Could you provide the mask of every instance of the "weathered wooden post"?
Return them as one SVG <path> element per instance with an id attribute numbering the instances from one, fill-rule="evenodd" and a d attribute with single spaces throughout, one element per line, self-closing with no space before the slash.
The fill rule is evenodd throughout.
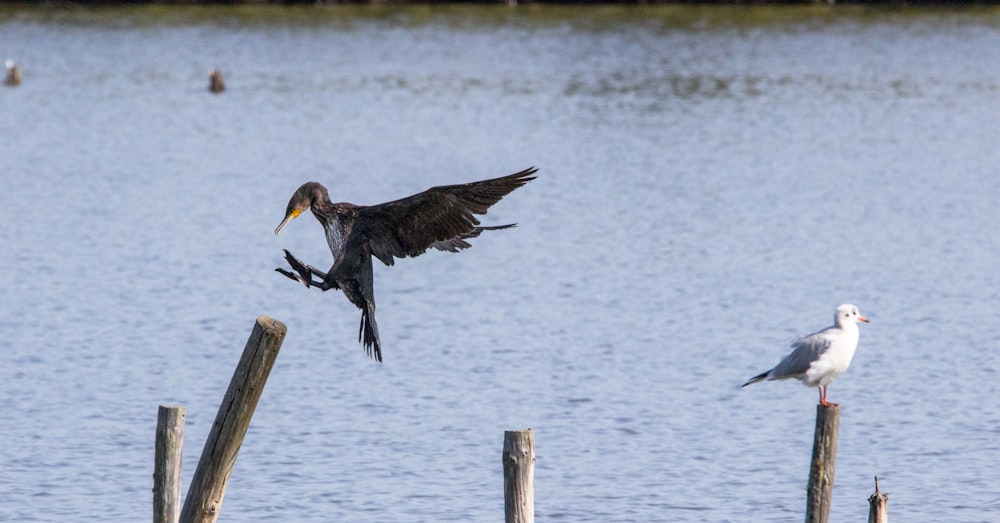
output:
<path id="1" fill-rule="evenodd" d="M 153 487 L 153 523 L 177 523 L 180 514 L 181 468 L 185 414 L 185 406 L 166 406 L 159 406 L 155 439 Z"/>
<path id="2" fill-rule="evenodd" d="M 215 419 L 187 493 L 180 519 L 180 523 L 214 523 L 218 516 L 226 488 L 240 447 L 270 371 L 276 358 L 287 329 L 283 323 L 261 315 L 257 320 Z"/>
<path id="3" fill-rule="evenodd" d="M 833 404 L 827 406 L 817 405 L 817 414 L 814 438 L 814 442 L 807 493 L 806 523 L 828 523 L 834 481 L 836 452 L 839 427 L 839 405 Z"/>
<path id="4" fill-rule="evenodd" d="M 505 431 L 502 458 L 504 477 L 505 511 L 505 523 L 534 523 L 534 499 L 533 476 L 535 458 L 533 432 L 531 429 L 512 431 Z"/>
<path id="5" fill-rule="evenodd" d="M 880 490 L 877 476 L 875 476 L 875 493 L 869 499 L 870 509 L 868 523 L 888 523 L 888 493 L 882 493 Z"/>

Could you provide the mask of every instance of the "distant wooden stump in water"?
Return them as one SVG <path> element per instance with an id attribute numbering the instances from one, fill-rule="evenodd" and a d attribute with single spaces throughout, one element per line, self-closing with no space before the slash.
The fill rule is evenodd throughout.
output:
<path id="1" fill-rule="evenodd" d="M 813 451 L 807 493 L 806 523 L 828 523 L 835 472 L 835 466 L 837 443 L 839 428 L 839 405 L 831 404 L 827 406 L 817 404 L 817 412 Z"/>
<path id="2" fill-rule="evenodd" d="M 534 493 L 533 480 L 535 460 L 534 441 L 532 429 L 505 431 L 502 458 L 504 477 L 505 509 L 505 523 L 534 523 Z"/>
<path id="3" fill-rule="evenodd" d="M 224 495 L 240 448 L 267 379 L 276 359 L 287 330 L 286 326 L 281 322 L 265 316 L 259 316 L 255 324 L 219 409 L 190 484 L 180 516 L 180 521 L 184 523 L 216 523 Z"/>
<path id="4" fill-rule="evenodd" d="M 13 60 L 8 59 L 6 62 L 6 74 L 4 82 L 4 85 L 13 87 L 20 86 L 22 79 L 22 72 L 19 66 L 13 62 Z"/>
<path id="5" fill-rule="evenodd" d="M 212 69 L 209 74 L 210 82 L 209 87 L 209 91 L 213 93 L 222 93 L 225 89 L 225 85 L 221 73 L 218 69 Z"/>
<path id="6" fill-rule="evenodd" d="M 888 523 L 888 493 L 884 493 L 880 490 L 877 475 L 875 478 L 875 493 L 869 498 L 870 508 L 868 523 Z"/>
<path id="7" fill-rule="evenodd" d="M 158 413 L 154 453 L 153 498 L 154 523 L 177 523 L 179 519 L 181 499 L 181 465 L 184 429 L 186 410 L 185 406 L 168 406 L 160 405 Z"/>

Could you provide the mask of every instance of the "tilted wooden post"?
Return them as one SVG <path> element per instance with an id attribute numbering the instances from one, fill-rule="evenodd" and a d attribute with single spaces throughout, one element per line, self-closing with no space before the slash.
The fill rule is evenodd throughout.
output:
<path id="1" fill-rule="evenodd" d="M 155 439 L 153 486 L 153 523 L 177 523 L 180 514 L 181 468 L 185 414 L 186 410 L 184 406 L 159 406 Z"/>
<path id="2" fill-rule="evenodd" d="M 870 523 L 888 523 L 888 493 L 882 493 L 880 490 L 877 475 L 875 478 L 875 493 L 869 497 L 870 511 L 868 521 Z"/>
<path id="3" fill-rule="evenodd" d="M 208 436 L 197 467 L 188 490 L 181 516 L 180 523 L 214 523 L 218 516 L 224 495 L 238 452 L 267 379 L 287 330 L 284 324 L 269 317 L 261 316 L 257 320 L 218 412 L 212 428 Z"/>
<path id="4" fill-rule="evenodd" d="M 839 427 L 839 406 L 834 403 L 829 406 L 817 405 L 817 414 L 814 438 L 814 442 L 807 493 L 806 523 L 828 523 L 835 472 L 835 465 L 837 442 Z"/>
<path id="5" fill-rule="evenodd" d="M 505 431 L 502 458 L 504 477 L 505 515 L 505 523 L 534 523 L 534 498 L 533 477 L 535 458 L 533 433 L 531 429 L 512 431 Z"/>

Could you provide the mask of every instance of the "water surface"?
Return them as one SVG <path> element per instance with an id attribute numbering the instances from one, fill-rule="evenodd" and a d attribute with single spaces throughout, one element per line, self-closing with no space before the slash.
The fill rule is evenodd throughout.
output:
<path id="1" fill-rule="evenodd" d="M 156 405 L 187 405 L 185 486 L 255 317 L 266 313 L 288 324 L 289 332 L 240 454 L 222 509 L 231 521 L 498 521 L 504 510 L 500 453 L 504 429 L 536 429 L 536 508 L 540 521 L 784 521 L 801 519 L 817 395 L 795 383 L 739 384 L 777 362 L 793 337 L 829 325 L 836 304 L 854 302 L 868 318 L 853 367 L 829 389 L 842 409 L 833 518 L 864 521 L 876 473 L 891 496 L 892 517 L 913 521 L 995 521 L 1000 511 L 998 373 L 998 241 L 1000 69 L 1000 10 L 879 10 L 859 8 L 441 8 L 0 10 L 0 51 L 24 64 L 24 85 L 0 91 L 0 153 L 5 191 L 0 192 L 0 355 L 0 521 L 139 520 L 149 517 Z M 483 236 L 462 255 L 431 254 L 375 270 L 385 364 L 370 362 L 355 341 L 358 313 L 341 295 L 305 289 L 275 274 L 284 247 L 320 266 L 330 262 L 318 223 L 307 215 L 273 237 L 290 194 L 304 180 L 322 181 L 336 200 L 373 204 L 439 185 L 505 174 L 538 165 L 541 177 L 492 208 L 487 223 L 519 222 L 519 228 Z M 212 66 L 223 70 L 229 90 L 217 97 L 205 90 Z"/>

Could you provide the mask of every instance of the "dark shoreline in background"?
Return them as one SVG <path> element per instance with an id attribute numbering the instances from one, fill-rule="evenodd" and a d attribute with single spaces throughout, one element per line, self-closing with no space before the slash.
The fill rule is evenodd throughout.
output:
<path id="1" fill-rule="evenodd" d="M 394 5 L 537 5 L 595 6 L 612 5 L 630 6 L 675 5 L 738 5 L 742 6 L 847 4 L 852 5 L 891 6 L 987 6 L 1000 4 L 1000 0 L 733 0 L 155 0 L 151 1 L 133 0 L 53 0 L 38 2 L 19 0 L 0 0 L 0 5 L 34 7 L 96 6 L 107 7 L 119 7 L 149 5 L 178 6 L 236 6 L 240 5 L 279 6 Z"/>

